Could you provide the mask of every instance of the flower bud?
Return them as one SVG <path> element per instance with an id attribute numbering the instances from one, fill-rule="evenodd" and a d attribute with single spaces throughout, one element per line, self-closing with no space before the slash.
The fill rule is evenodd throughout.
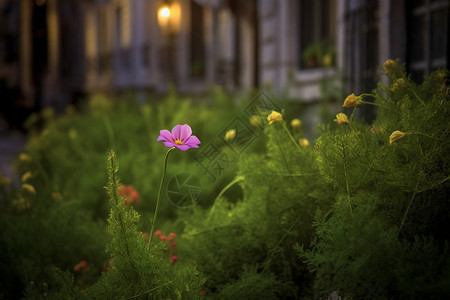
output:
<path id="1" fill-rule="evenodd" d="M 273 111 L 272 112 L 267 118 L 267 119 L 269 122 L 269 124 L 271 124 L 275 122 L 283 120 L 282 116 L 279 112 Z"/>
<path id="2" fill-rule="evenodd" d="M 226 141 L 231 141 L 229 142 L 233 141 L 236 135 L 236 133 L 235 129 L 231 129 L 227 131 L 224 138 L 225 138 Z"/>
<path id="3" fill-rule="evenodd" d="M 304 138 L 300 138 L 299 141 L 300 146 L 302 147 L 306 147 L 310 146 L 310 144 L 308 140 L 309 139 Z"/>
<path id="4" fill-rule="evenodd" d="M 362 105 L 363 104 L 361 96 L 356 96 L 353 92 L 351 95 L 347 96 L 347 97 L 344 102 L 343 107 L 349 108 L 352 107 L 357 107 Z"/>
<path id="5" fill-rule="evenodd" d="M 291 122 L 291 124 L 292 128 L 297 129 L 299 129 L 301 127 L 302 123 L 300 119 L 296 118 L 297 119 L 293 119 Z"/>
<path id="6" fill-rule="evenodd" d="M 333 120 L 338 123 L 340 125 L 344 124 L 348 124 L 349 123 L 347 115 L 343 113 L 340 113 L 336 115 L 336 119 Z"/>
<path id="7" fill-rule="evenodd" d="M 404 137 L 407 133 L 405 133 L 397 130 L 393 132 L 392 133 L 390 136 L 389 140 L 390 144 L 391 144 L 400 139 Z"/>

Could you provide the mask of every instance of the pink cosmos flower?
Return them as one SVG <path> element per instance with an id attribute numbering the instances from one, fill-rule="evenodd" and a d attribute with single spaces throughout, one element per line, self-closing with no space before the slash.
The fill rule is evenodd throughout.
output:
<path id="1" fill-rule="evenodd" d="M 172 129 L 172 133 L 167 130 L 161 130 L 160 135 L 157 139 L 157 141 L 162 141 L 166 147 L 175 147 L 183 151 L 192 148 L 199 148 L 198 144 L 201 143 L 197 137 L 192 135 L 192 131 L 189 125 L 186 124 L 182 125 L 177 125 Z"/>

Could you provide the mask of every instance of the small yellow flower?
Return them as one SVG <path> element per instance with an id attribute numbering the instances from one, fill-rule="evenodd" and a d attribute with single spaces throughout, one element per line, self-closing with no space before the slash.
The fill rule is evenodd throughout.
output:
<path id="1" fill-rule="evenodd" d="M 338 123 L 340 125 L 344 124 L 348 124 L 349 122 L 347 115 L 343 113 L 340 113 L 336 115 L 336 119 L 333 120 Z"/>
<path id="2" fill-rule="evenodd" d="M 394 60 L 390 59 L 389 59 L 385 61 L 383 65 L 385 69 L 386 73 L 391 72 L 396 69 L 397 65 L 397 64 Z"/>
<path id="3" fill-rule="evenodd" d="M 404 87 L 405 85 L 405 80 L 403 78 L 399 78 L 392 86 L 392 90 L 394 91 L 401 87 Z"/>
<path id="4" fill-rule="evenodd" d="M 304 138 L 300 138 L 299 141 L 300 146 L 302 147 L 306 147 L 310 146 L 310 144 L 308 140 L 309 139 Z"/>
<path id="5" fill-rule="evenodd" d="M 272 112 L 267 118 L 267 119 L 269 122 L 269 124 L 271 124 L 275 122 L 283 120 L 282 116 L 279 112 L 273 111 Z"/>
<path id="6" fill-rule="evenodd" d="M 25 162 L 30 162 L 32 159 L 30 155 L 26 153 L 20 153 L 19 158 L 20 161 Z"/>
<path id="7" fill-rule="evenodd" d="M 63 199 L 63 195 L 62 197 L 61 193 L 57 192 L 53 192 L 52 194 L 52 198 L 55 200 L 62 201 Z"/>
<path id="8" fill-rule="evenodd" d="M 352 107 L 357 107 L 362 105 L 363 104 L 361 96 L 356 96 L 353 92 L 351 95 L 347 96 L 347 97 L 344 102 L 343 107 L 349 108 Z"/>
<path id="9" fill-rule="evenodd" d="M 390 144 L 391 144 L 407 135 L 408 134 L 397 130 L 393 132 L 392 133 L 390 136 L 389 140 Z"/>
<path id="10" fill-rule="evenodd" d="M 32 177 L 32 173 L 29 171 L 28 171 L 22 175 L 21 180 L 23 183 L 25 182 Z"/>
<path id="11" fill-rule="evenodd" d="M 256 127 L 259 126 L 261 121 L 259 116 L 255 115 L 252 115 L 250 118 L 250 123 L 251 125 Z"/>
<path id="12" fill-rule="evenodd" d="M 47 107 L 43 109 L 42 109 L 40 113 L 41 113 L 41 116 L 45 119 L 51 119 L 55 114 L 55 112 L 53 108 L 51 107 Z"/>
<path id="13" fill-rule="evenodd" d="M 23 184 L 22 185 L 22 190 L 25 191 L 30 194 L 34 195 L 36 194 L 36 190 L 35 189 L 32 185 L 25 183 Z"/>
<path id="14" fill-rule="evenodd" d="M 9 186 L 11 184 L 11 180 L 3 175 L 3 174 L 0 170 L 0 186 Z"/>
<path id="15" fill-rule="evenodd" d="M 225 140 L 229 141 L 233 141 L 236 135 L 236 133 L 235 129 L 231 129 L 227 131 L 225 135 Z"/>
<path id="16" fill-rule="evenodd" d="M 70 139 L 74 140 L 78 137 L 78 133 L 76 129 L 71 128 L 68 132 L 68 135 Z"/>
<path id="17" fill-rule="evenodd" d="M 21 196 L 18 198 L 13 199 L 11 204 L 17 211 L 21 212 L 31 207 L 31 203 L 30 203 L 29 199 L 28 199 Z"/>
<path id="18" fill-rule="evenodd" d="M 330 67 L 332 64 L 332 55 L 330 53 L 326 53 L 328 54 L 324 55 L 322 60 L 323 66 L 328 67 Z"/>
<path id="19" fill-rule="evenodd" d="M 297 119 L 293 119 L 291 122 L 291 126 L 295 129 L 299 129 L 301 127 L 302 123 L 300 119 L 296 118 Z"/>

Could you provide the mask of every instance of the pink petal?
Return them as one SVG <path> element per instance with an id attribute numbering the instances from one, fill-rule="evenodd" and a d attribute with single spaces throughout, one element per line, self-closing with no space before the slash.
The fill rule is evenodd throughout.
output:
<path id="1" fill-rule="evenodd" d="M 190 126 L 186 124 L 182 125 L 181 124 L 180 140 L 184 142 L 183 143 L 191 136 L 192 132 L 192 130 Z"/>
<path id="2" fill-rule="evenodd" d="M 172 135 L 174 139 L 180 139 L 181 131 L 182 126 L 181 125 L 177 125 L 173 127 L 172 131 Z"/>
<path id="3" fill-rule="evenodd" d="M 174 141 L 172 134 L 167 130 L 162 130 L 160 131 L 160 135 L 157 139 L 157 141 Z"/>
<path id="4" fill-rule="evenodd" d="M 167 147 L 172 148 L 170 147 L 179 146 L 174 143 L 170 141 L 166 141 L 162 143 Z"/>
<path id="5" fill-rule="evenodd" d="M 183 143 L 185 144 L 192 145 L 196 145 L 201 144 L 201 143 L 197 137 L 195 136 L 191 136 Z"/>
<path id="6" fill-rule="evenodd" d="M 189 150 L 187 149 L 192 148 L 188 145 L 176 145 L 174 146 L 183 151 Z"/>

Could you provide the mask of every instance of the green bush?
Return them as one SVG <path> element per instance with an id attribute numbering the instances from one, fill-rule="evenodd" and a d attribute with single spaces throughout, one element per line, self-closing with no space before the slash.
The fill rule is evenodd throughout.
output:
<path id="1" fill-rule="evenodd" d="M 212 91 L 212 100 L 199 105 L 180 99 L 173 91 L 160 103 L 138 105 L 96 96 L 86 108 L 56 118 L 49 109 L 28 122 L 42 125 L 42 131 L 33 134 L 17 164 L 22 180 L 20 188 L 11 186 L 9 181 L 0 175 L 0 225 L 2 229 L 0 261 L 1 277 L 0 298 L 59 299 L 196 299 L 202 297 L 217 299 L 322 299 L 334 292 L 347 299 L 377 299 L 446 298 L 450 293 L 449 225 L 450 221 L 449 182 L 449 102 L 448 71 L 441 70 L 431 73 L 420 86 L 411 81 L 397 62 L 389 61 L 384 66 L 391 83 L 379 86 L 372 94 L 350 95 L 343 105 L 354 109 L 350 116 L 338 114 L 335 121 L 317 127 L 319 138 L 311 144 L 304 138 L 299 123 L 289 126 L 285 120 L 287 115 L 265 111 L 257 117 L 265 132 L 239 155 L 239 164 L 212 183 L 193 158 L 240 113 L 227 95 L 217 88 Z M 159 131 L 187 122 L 202 142 L 199 149 L 173 152 L 166 170 L 169 177 L 187 170 L 202 179 L 203 195 L 200 204 L 190 209 L 176 208 L 166 200 L 161 202 L 156 229 L 172 233 L 170 240 L 159 232 L 147 242 L 145 235 L 150 229 L 166 148 L 156 141 Z M 125 205 L 119 193 L 118 163 L 123 184 L 134 186 L 140 196 L 140 204 L 134 207 Z M 370 126 L 354 118 L 360 105 L 375 105 L 378 110 L 377 118 Z M 117 154 L 109 153 L 108 173 L 103 170 L 106 148 L 114 148 Z M 102 188 L 107 181 L 107 192 Z"/>
<path id="2" fill-rule="evenodd" d="M 316 142 L 317 161 L 323 178 L 337 189 L 337 201 L 331 210 L 320 210 L 315 219 L 316 235 L 310 251 L 298 247 L 300 255 L 314 270 L 316 292 L 324 297 L 334 291 L 348 298 L 406 299 L 417 298 L 444 298 L 449 295 L 450 263 L 448 252 L 450 204 L 448 200 L 449 190 L 449 107 L 448 73 L 440 69 L 427 77 L 422 85 L 415 85 L 396 62 L 391 61 L 385 70 L 391 82 L 388 86 L 380 85 L 373 95 L 363 95 L 364 99 L 371 97 L 375 99 L 374 105 L 379 107 L 377 120 L 369 127 L 350 118 L 348 125 L 327 126 Z"/>

